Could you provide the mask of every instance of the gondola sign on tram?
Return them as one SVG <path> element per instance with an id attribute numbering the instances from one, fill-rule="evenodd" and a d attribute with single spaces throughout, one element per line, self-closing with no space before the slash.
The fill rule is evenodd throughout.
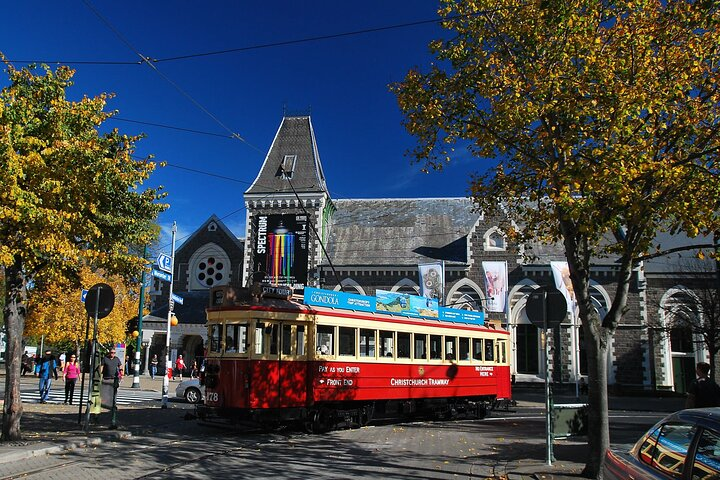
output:
<path id="1" fill-rule="evenodd" d="M 557 326 L 566 318 L 567 312 L 567 304 L 564 294 L 554 287 L 542 287 L 537 289 L 529 295 L 526 306 L 526 313 L 528 318 L 536 327 L 552 329 Z"/>

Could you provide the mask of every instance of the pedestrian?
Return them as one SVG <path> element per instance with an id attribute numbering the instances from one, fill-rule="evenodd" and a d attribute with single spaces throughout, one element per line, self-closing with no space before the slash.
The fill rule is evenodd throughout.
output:
<path id="1" fill-rule="evenodd" d="M 58 379 L 57 368 L 57 363 L 55 358 L 52 354 L 51 350 L 46 350 L 45 355 L 37 362 L 35 369 L 35 375 L 39 377 L 39 383 L 40 403 L 47 403 L 53 375 L 56 380 Z"/>
<path id="2" fill-rule="evenodd" d="M 103 357 L 101 365 L 101 371 L 103 380 L 122 379 L 123 373 L 123 365 L 119 358 L 116 357 L 116 350 L 113 346 L 109 351 L 105 357 Z"/>
<path id="3" fill-rule="evenodd" d="M 62 352 L 59 357 L 59 366 L 62 372 L 64 370 L 66 362 L 66 357 L 67 359 L 65 352 Z"/>
<path id="4" fill-rule="evenodd" d="M 183 372 L 186 367 L 184 360 L 182 355 L 179 355 L 176 361 L 176 369 L 178 372 L 179 377 L 182 382 L 183 379 Z"/>
<path id="5" fill-rule="evenodd" d="M 65 399 L 64 404 L 73 404 L 73 399 L 76 382 L 81 372 L 81 370 L 75 354 L 71 354 L 69 360 L 66 364 L 63 370 L 63 378 L 65 382 Z"/>
<path id="6" fill-rule="evenodd" d="M 31 371 L 31 361 L 27 351 L 25 351 L 21 359 L 21 376 L 25 376 L 27 372 Z"/>
<path id="7" fill-rule="evenodd" d="M 197 378 L 198 376 L 198 367 L 197 360 L 193 360 L 192 366 L 191 369 L 191 378 Z"/>
<path id="8" fill-rule="evenodd" d="M 150 365 L 150 373 L 151 379 L 154 379 L 157 372 L 159 362 L 156 354 L 154 354 L 151 360 Z"/>
<path id="9" fill-rule="evenodd" d="M 720 387 L 714 381 L 709 378 L 710 366 L 707 362 L 699 362 L 696 366 L 696 379 L 691 385 L 688 391 L 685 408 L 699 408 L 720 406 Z"/>

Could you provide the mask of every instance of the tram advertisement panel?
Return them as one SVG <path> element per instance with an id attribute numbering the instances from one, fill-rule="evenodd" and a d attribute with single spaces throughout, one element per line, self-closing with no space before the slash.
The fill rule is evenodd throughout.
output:
<path id="1" fill-rule="evenodd" d="M 308 242 L 308 220 L 305 214 L 288 214 L 286 215 L 261 215 L 257 217 L 254 254 L 255 260 L 255 271 L 264 274 L 263 281 L 274 285 L 302 286 L 307 282 Z"/>
<path id="2" fill-rule="evenodd" d="M 438 300 L 435 299 L 400 293 L 381 290 L 376 290 L 376 311 L 380 312 L 384 311 L 412 317 L 421 317 L 438 318 Z"/>

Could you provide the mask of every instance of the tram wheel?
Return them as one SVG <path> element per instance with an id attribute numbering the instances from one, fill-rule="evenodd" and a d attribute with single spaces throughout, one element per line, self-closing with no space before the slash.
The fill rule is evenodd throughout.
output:
<path id="1" fill-rule="evenodd" d="M 333 411 L 327 408 L 322 408 L 318 411 L 313 424 L 313 433 L 325 433 L 330 431 L 333 429 L 335 422 L 335 416 Z"/>
<path id="2" fill-rule="evenodd" d="M 308 416 L 303 420 L 303 428 L 305 432 L 310 434 L 317 433 L 314 428 L 317 421 L 317 417 L 319 414 L 319 412 L 315 410 L 308 412 Z"/>

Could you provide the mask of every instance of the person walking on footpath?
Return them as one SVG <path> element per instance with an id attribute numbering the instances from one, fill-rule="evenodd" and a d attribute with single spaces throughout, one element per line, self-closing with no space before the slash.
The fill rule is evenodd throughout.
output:
<path id="1" fill-rule="evenodd" d="M 56 380 L 58 379 L 57 368 L 57 363 L 54 356 L 52 354 L 51 350 L 46 350 L 45 354 L 38 362 L 35 368 L 35 375 L 39 377 L 39 385 L 40 403 L 47 403 L 48 396 L 52 381 L 52 375 Z"/>
<path id="2" fill-rule="evenodd" d="M 123 365 L 119 358 L 116 357 L 116 350 L 113 346 L 109 351 L 105 357 L 103 357 L 101 365 L 101 372 L 103 380 L 109 380 L 116 379 L 121 380 L 123 375 Z"/>
<path id="3" fill-rule="evenodd" d="M 70 355 L 70 359 L 65 365 L 63 372 L 63 378 L 65 382 L 65 399 L 64 404 L 73 404 L 73 399 L 76 382 L 81 372 L 80 368 L 75 355 Z"/>
<path id="4" fill-rule="evenodd" d="M 176 368 L 178 372 L 179 378 L 182 382 L 183 378 L 183 371 L 185 370 L 186 366 L 182 355 L 178 355 L 178 357 L 176 361 Z"/>
<path id="5" fill-rule="evenodd" d="M 158 364 L 159 363 L 157 355 L 155 353 L 152 358 L 150 364 L 150 373 L 151 379 L 154 379 L 156 374 L 157 374 Z"/>
<path id="6" fill-rule="evenodd" d="M 685 408 L 699 408 L 720 406 L 720 387 L 714 381 L 709 378 L 710 366 L 707 362 L 699 362 L 696 367 L 696 371 L 697 379 L 693 382 L 688 391 Z"/>

